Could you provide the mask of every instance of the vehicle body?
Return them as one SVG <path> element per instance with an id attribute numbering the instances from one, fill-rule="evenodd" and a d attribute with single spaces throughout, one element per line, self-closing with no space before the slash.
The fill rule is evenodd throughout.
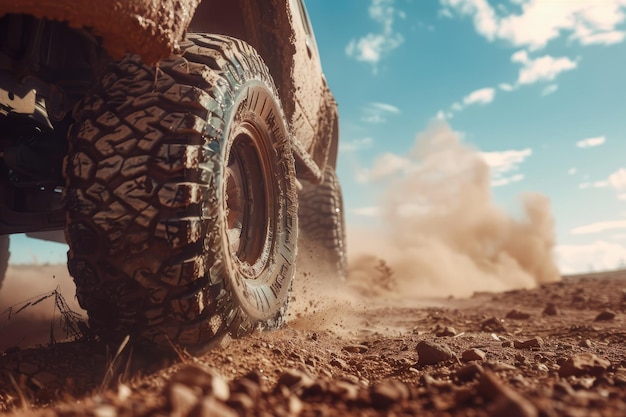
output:
<path id="1" fill-rule="evenodd" d="M 237 336 L 260 324 L 271 326 L 280 322 L 294 269 L 297 236 L 296 187 L 312 190 L 323 189 L 322 203 L 337 219 L 329 234 L 343 239 L 341 196 L 335 173 L 339 136 L 337 106 L 325 80 L 310 24 L 302 0 L 164 0 L 104 1 L 76 0 L 43 0 L 27 2 L 0 0 L 0 137 L 0 235 L 65 229 L 70 246 L 69 267 L 77 285 L 77 295 L 99 337 L 116 339 L 126 332 L 163 345 L 172 341 L 187 346 L 204 345 L 228 334 Z M 227 315 L 244 316 L 210 331 L 197 325 L 186 333 L 172 328 L 218 317 L 225 320 Z M 224 288 L 233 293 L 229 312 L 206 312 L 207 298 L 220 298 Z M 192 268 L 194 279 L 182 291 L 183 269 Z M 327 244 L 343 263 L 343 241 Z M 317 204 L 320 194 L 313 190 L 314 198 L 304 197 L 300 205 Z M 271 270 L 267 288 L 251 291 L 264 283 L 263 270 Z M 146 317 L 149 310 L 162 309 L 158 319 Z M 128 284 L 131 295 L 112 293 Z M 166 258 L 169 266 L 154 266 L 158 259 Z M 180 274 L 175 284 L 166 269 Z M 174 316 L 181 324 L 162 324 Z M 200 286 L 222 289 L 210 294 Z M 141 173 L 126 182 L 128 172 Z M 152 199 L 158 202 L 151 208 L 143 207 Z M 193 318 L 187 309 L 200 310 Z M 277 300 L 266 301 L 272 291 Z M 115 315 L 111 326 L 103 322 Z M 320 187 L 329 181 L 337 185 Z M 260 232 L 264 239 L 251 237 Z"/>

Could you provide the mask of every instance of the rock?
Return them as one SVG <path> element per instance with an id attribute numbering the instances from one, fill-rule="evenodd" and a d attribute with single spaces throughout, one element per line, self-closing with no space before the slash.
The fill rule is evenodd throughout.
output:
<path id="1" fill-rule="evenodd" d="M 462 357 L 463 361 L 469 362 L 470 361 L 484 361 L 486 358 L 486 354 L 485 352 L 481 350 L 476 348 L 472 348 L 467 350 L 462 353 Z"/>
<path id="2" fill-rule="evenodd" d="M 338 381 L 329 386 L 328 391 L 332 396 L 339 400 L 343 402 L 352 401 L 356 401 L 359 396 L 359 387 L 352 383 L 345 381 Z"/>
<path id="3" fill-rule="evenodd" d="M 288 407 L 289 415 L 292 416 L 297 416 L 301 414 L 303 409 L 303 403 L 297 396 L 293 395 L 289 397 L 288 402 Z"/>
<path id="4" fill-rule="evenodd" d="M 186 416 L 198 402 L 198 396 L 192 387 L 175 382 L 170 384 L 167 390 L 167 395 L 172 415 Z"/>
<path id="5" fill-rule="evenodd" d="M 234 382 L 233 385 L 232 391 L 243 394 L 249 396 L 252 400 L 256 402 L 260 398 L 261 392 L 261 388 L 259 384 L 249 379 L 244 377 Z"/>
<path id="6" fill-rule="evenodd" d="M 532 316 L 528 313 L 517 310 L 516 311 L 515 309 L 510 311 L 506 314 L 506 318 L 516 320 L 526 320 L 530 318 Z"/>
<path id="7" fill-rule="evenodd" d="M 335 357 L 330 360 L 330 365 L 340 369 L 344 370 L 348 368 L 348 364 L 343 360 L 339 358 Z"/>
<path id="8" fill-rule="evenodd" d="M 595 321 L 607 321 L 612 320 L 616 317 L 616 313 L 612 311 L 608 310 L 605 310 L 598 314 L 594 320 Z"/>
<path id="9" fill-rule="evenodd" d="M 560 367 L 558 372 L 561 377 L 566 378 L 570 376 L 581 376 L 585 375 L 598 376 L 603 374 L 611 364 L 608 360 L 599 357 L 591 353 L 581 353 L 569 357 Z"/>
<path id="10" fill-rule="evenodd" d="M 478 385 L 478 393 L 485 399 L 491 403 L 487 405 L 488 415 L 494 417 L 537 417 L 539 413 L 536 407 L 513 389 L 507 386 L 494 374 L 489 371 L 485 371 L 482 375 Z"/>
<path id="11" fill-rule="evenodd" d="M 296 370 L 289 370 L 280 376 L 277 382 L 276 389 L 281 389 L 279 388 L 286 387 L 290 392 L 296 391 L 302 388 L 308 388 L 315 382 L 310 376 L 303 372 Z"/>
<path id="12" fill-rule="evenodd" d="M 370 395 L 373 407 L 380 409 L 385 409 L 390 407 L 395 404 L 409 399 L 410 393 L 408 386 L 400 381 L 396 380 L 388 380 L 378 384 L 371 388 Z"/>
<path id="13" fill-rule="evenodd" d="M 614 378 L 614 382 L 615 386 L 620 387 L 626 387 L 626 370 L 622 369 L 619 369 Z"/>
<path id="14" fill-rule="evenodd" d="M 476 376 L 480 375 L 484 372 L 484 368 L 479 364 L 474 362 L 466 365 L 457 370 L 456 377 L 461 381 L 469 381 L 473 380 Z"/>
<path id="15" fill-rule="evenodd" d="M 368 352 L 369 348 L 367 346 L 363 345 L 348 345 L 343 347 L 343 350 L 350 353 L 364 353 Z"/>
<path id="16" fill-rule="evenodd" d="M 513 346 L 517 349 L 524 349 L 539 348 L 543 345 L 543 341 L 541 337 L 537 337 L 523 341 L 519 341 L 517 340 L 513 342 Z"/>
<path id="17" fill-rule="evenodd" d="M 94 416 L 95 417 L 117 417 L 118 415 L 118 411 L 116 407 L 111 405 L 100 405 L 96 407 L 95 407 L 92 412 Z"/>
<path id="18" fill-rule="evenodd" d="M 255 402 L 249 395 L 242 393 L 233 393 L 227 403 L 227 405 L 236 410 L 240 410 L 244 412 L 251 410 L 255 407 Z"/>
<path id="19" fill-rule="evenodd" d="M 579 342 L 579 346 L 582 347 L 587 348 L 591 348 L 592 346 L 592 342 L 588 339 L 584 339 L 586 340 L 582 340 Z"/>
<path id="20" fill-rule="evenodd" d="M 416 348 L 418 355 L 418 365 L 431 365 L 450 360 L 454 357 L 454 353 L 447 346 L 427 341 L 422 341 L 417 344 Z"/>
<path id="21" fill-rule="evenodd" d="M 495 317 L 492 317 L 482 322 L 481 325 L 482 330 L 486 332 L 495 332 L 506 333 L 506 329 L 500 320 Z"/>
<path id="22" fill-rule="evenodd" d="M 551 303 L 548 303 L 544 309 L 542 313 L 543 315 L 550 316 L 554 316 L 558 315 L 558 310 L 555 304 Z"/>
<path id="23" fill-rule="evenodd" d="M 189 413 L 189 417 L 238 417 L 239 415 L 235 410 L 229 407 L 225 404 L 219 401 L 214 397 L 206 397 L 200 401 L 193 410 Z"/>
<path id="24" fill-rule="evenodd" d="M 457 332 L 455 328 L 450 326 L 447 326 L 443 328 L 436 329 L 436 333 L 435 333 L 437 337 L 451 337 L 457 335 Z"/>
<path id="25" fill-rule="evenodd" d="M 196 364 L 192 364 L 184 367 L 171 377 L 171 384 L 179 383 L 191 388 L 197 388 L 201 389 L 204 395 L 211 395 L 220 400 L 224 401 L 228 399 L 230 394 L 230 390 L 227 381 L 213 370 Z"/>

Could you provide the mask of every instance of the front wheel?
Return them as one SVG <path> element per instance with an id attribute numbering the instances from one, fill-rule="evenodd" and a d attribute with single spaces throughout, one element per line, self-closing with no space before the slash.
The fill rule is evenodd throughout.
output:
<path id="1" fill-rule="evenodd" d="M 76 114 L 77 122 L 70 133 L 71 148 L 67 163 L 68 190 L 65 196 L 68 208 L 69 268 L 76 284 L 78 301 L 89 314 L 90 324 L 103 339 L 118 340 L 127 334 L 166 346 L 174 343 L 197 351 L 227 335 L 237 337 L 259 327 L 275 327 L 281 324 L 294 274 L 298 227 L 294 161 L 289 134 L 276 89 L 265 65 L 251 46 L 226 36 L 190 35 L 180 54 L 160 63 L 157 69 L 145 66 L 133 55 L 109 67 L 99 87 Z"/>

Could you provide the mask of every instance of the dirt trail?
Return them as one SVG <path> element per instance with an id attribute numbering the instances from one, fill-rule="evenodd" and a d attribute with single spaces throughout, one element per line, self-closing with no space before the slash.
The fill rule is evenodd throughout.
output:
<path id="1" fill-rule="evenodd" d="M 502 293 L 479 293 L 467 299 L 418 300 L 400 296 L 393 291 L 394 279 L 384 265 L 379 265 L 378 280 L 372 280 L 365 289 L 361 282 L 334 283 L 334 293 L 346 294 L 343 303 L 332 297 L 311 300 L 303 287 L 296 295 L 288 324 L 278 331 L 251 335 L 193 358 L 180 351 L 170 359 L 150 357 L 149 353 L 126 349 L 114 361 L 115 353 L 97 344 L 85 342 L 59 343 L 44 347 L 9 351 L 0 357 L 0 410 L 21 415 L 155 415 L 161 413 L 184 416 L 217 415 L 329 415 L 544 416 L 617 416 L 626 414 L 626 337 L 624 312 L 626 308 L 626 273 L 608 273 L 587 277 L 569 278 L 531 290 L 515 290 Z M 43 277 L 51 272 L 42 266 L 37 270 Z"/>

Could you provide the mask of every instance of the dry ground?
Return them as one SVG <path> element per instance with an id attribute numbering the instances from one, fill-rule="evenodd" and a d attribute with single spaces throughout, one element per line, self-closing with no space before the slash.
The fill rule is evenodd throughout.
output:
<path id="1" fill-rule="evenodd" d="M 100 345 L 85 340 L 34 347 L 12 347 L 0 356 L 0 411 L 13 415 L 92 415 L 97 417 L 174 415 L 179 416 L 283 416 L 407 415 L 438 416 L 626 416 L 626 332 L 624 312 L 626 308 L 626 273 L 620 272 L 571 277 L 530 290 L 516 290 L 497 294 L 480 293 L 466 299 L 415 300 L 395 294 L 393 278 L 382 264 L 376 280 L 370 283 L 333 283 L 333 292 L 317 292 L 315 281 L 295 288 L 290 318 L 282 329 L 235 340 L 196 358 L 179 351 L 170 358 L 155 358 L 126 346 L 119 356 Z M 10 333 L 17 341 L 33 334 L 25 324 L 7 330 L 27 309 L 17 314 L 14 308 L 11 320 L 1 315 L 0 341 Z M 37 319 L 47 325 L 39 336 L 49 341 L 50 321 Z M 35 272 L 49 278 L 55 272 L 42 266 Z M 32 268 L 12 269 L 11 274 L 33 274 Z M 8 302 L 6 296 L 1 296 L 3 306 Z"/>

